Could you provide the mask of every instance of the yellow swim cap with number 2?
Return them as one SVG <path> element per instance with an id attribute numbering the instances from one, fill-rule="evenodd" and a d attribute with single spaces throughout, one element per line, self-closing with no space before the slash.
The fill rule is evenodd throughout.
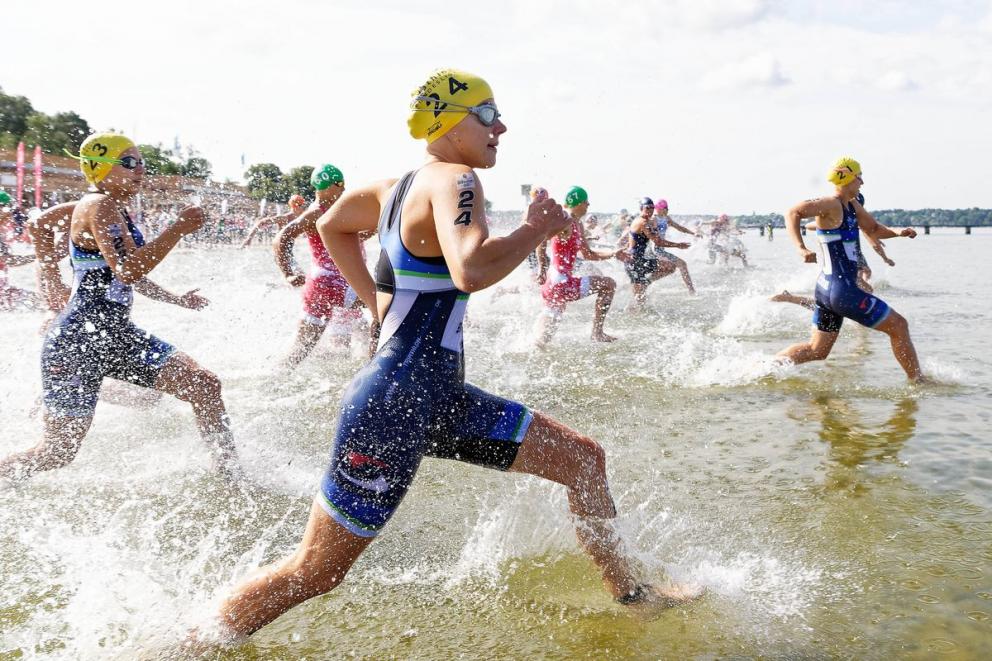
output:
<path id="1" fill-rule="evenodd" d="M 433 73 L 426 82 L 413 92 L 408 123 L 410 134 L 416 139 L 425 139 L 430 143 L 438 139 L 469 115 L 463 108 L 476 106 L 493 97 L 492 90 L 486 81 L 470 73 L 453 69 L 441 69 Z"/>
<path id="2" fill-rule="evenodd" d="M 828 181 L 838 186 L 843 186 L 849 183 L 862 174 L 862 170 L 859 162 L 850 157 L 842 157 L 835 162 L 830 171 L 827 177 Z"/>

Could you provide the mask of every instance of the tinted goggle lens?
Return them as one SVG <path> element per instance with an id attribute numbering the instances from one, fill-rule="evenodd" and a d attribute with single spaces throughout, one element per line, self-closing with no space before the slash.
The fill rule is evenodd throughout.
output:
<path id="1" fill-rule="evenodd" d="M 495 106 L 489 105 L 480 105 L 470 109 L 479 119 L 484 126 L 490 127 L 494 125 L 500 115 Z"/>
<path id="2" fill-rule="evenodd" d="M 121 166 L 125 168 L 131 170 L 135 170 L 137 167 L 145 165 L 142 159 L 132 156 L 125 156 L 118 159 Z"/>

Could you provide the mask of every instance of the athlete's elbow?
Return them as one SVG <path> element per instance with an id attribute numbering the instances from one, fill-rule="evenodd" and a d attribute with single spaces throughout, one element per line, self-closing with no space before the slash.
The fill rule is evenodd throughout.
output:
<path id="1" fill-rule="evenodd" d="M 458 290 L 467 293 L 475 293 L 487 287 L 489 283 L 485 282 L 479 275 L 462 273 L 457 275 L 452 274 L 452 279 L 453 283 Z"/>

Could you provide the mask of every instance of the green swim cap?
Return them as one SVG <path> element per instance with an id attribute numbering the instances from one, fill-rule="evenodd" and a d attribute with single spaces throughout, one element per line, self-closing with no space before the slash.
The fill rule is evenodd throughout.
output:
<path id="1" fill-rule="evenodd" d="M 11 196 L 5 191 L 0 190 L 0 206 L 5 206 L 9 204 L 12 200 Z"/>
<path id="2" fill-rule="evenodd" d="M 332 185 L 344 183 L 343 175 L 339 169 L 333 165 L 329 164 L 324 164 L 312 172 L 310 182 L 314 189 L 319 191 L 326 189 Z"/>
<path id="3" fill-rule="evenodd" d="M 568 207 L 573 208 L 583 203 L 588 201 L 588 194 L 584 188 L 577 186 L 573 186 L 567 193 L 565 197 L 565 206 Z"/>

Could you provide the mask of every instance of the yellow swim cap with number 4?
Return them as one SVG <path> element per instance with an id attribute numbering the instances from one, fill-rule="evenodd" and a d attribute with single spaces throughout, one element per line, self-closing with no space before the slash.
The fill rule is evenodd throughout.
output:
<path id="1" fill-rule="evenodd" d="M 434 72 L 425 83 L 415 90 L 412 95 L 408 125 L 411 136 L 417 139 L 425 139 L 430 143 L 445 135 L 449 130 L 467 117 L 469 113 L 466 109 L 480 104 L 484 101 L 493 97 L 492 89 L 483 79 L 470 73 L 453 69 L 442 69 Z"/>

